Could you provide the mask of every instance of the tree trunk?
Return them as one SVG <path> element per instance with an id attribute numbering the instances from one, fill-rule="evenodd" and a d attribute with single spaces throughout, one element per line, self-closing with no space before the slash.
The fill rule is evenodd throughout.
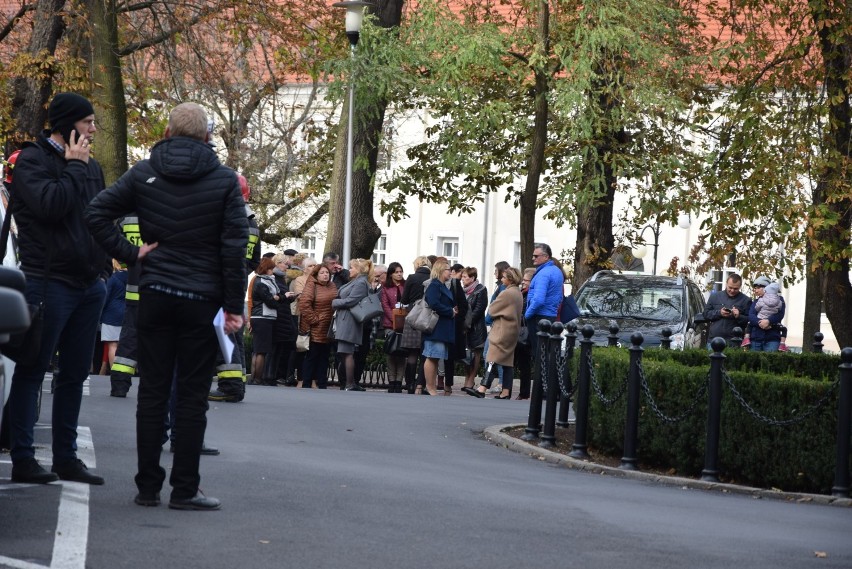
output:
<path id="1" fill-rule="evenodd" d="M 379 144 L 382 132 L 387 101 L 381 100 L 374 105 L 370 119 L 358 119 L 367 115 L 355 108 L 354 142 L 351 217 L 352 222 L 351 239 L 351 258 L 370 258 L 381 232 L 373 216 L 374 195 L 372 183 L 377 161 Z M 343 106 L 331 182 L 331 192 L 326 245 L 326 250 L 340 253 L 343 243 L 343 229 L 345 196 L 348 100 Z M 381 0 L 373 12 L 382 28 L 392 28 L 400 25 L 404 0 Z M 357 165 L 367 161 L 367 169 Z"/>
<path id="2" fill-rule="evenodd" d="M 808 352 L 813 351 L 813 338 L 815 333 L 820 331 L 822 307 L 822 293 L 819 275 L 811 269 L 813 262 L 813 247 L 808 247 L 806 253 L 806 278 L 805 309 L 803 325 L 803 351 Z"/>
<path id="3" fill-rule="evenodd" d="M 852 347 L 852 285 L 849 278 L 850 264 L 848 254 L 852 224 L 852 201 L 847 190 L 852 184 L 852 171 L 849 167 L 852 141 L 852 113 L 849 96 L 852 86 L 848 70 L 852 67 L 852 37 L 847 30 L 852 23 L 852 8 L 842 3 L 838 8 L 843 13 L 829 12 L 831 7 L 822 3 L 812 3 L 813 17 L 819 35 L 821 52 L 825 71 L 825 91 L 829 106 L 826 139 L 826 165 L 817 184 L 815 206 L 824 205 L 836 218 L 836 225 L 824 226 L 815 232 L 816 238 L 812 246 L 820 246 L 820 253 L 829 257 L 819 264 L 818 274 L 821 278 L 823 301 L 826 313 L 840 347 Z M 844 38 L 841 43 L 836 38 Z"/>
<path id="4" fill-rule="evenodd" d="M 541 175 L 545 166 L 545 152 L 548 130 L 548 77 L 544 69 L 538 68 L 535 73 L 534 123 L 532 134 L 525 189 L 520 199 L 520 247 L 521 269 L 528 264 L 534 247 L 537 204 Z M 540 4 L 538 27 L 538 43 L 542 53 L 545 57 L 549 56 L 549 11 L 548 0 L 543 0 Z"/>
<path id="5" fill-rule="evenodd" d="M 17 134 L 27 139 L 33 139 L 42 131 L 47 120 L 47 103 L 52 94 L 52 82 L 54 69 L 50 66 L 37 70 L 44 75 L 29 77 L 18 77 L 14 82 L 14 97 L 12 105 L 12 113 L 15 118 Z M 33 22 L 33 26 L 27 53 L 37 59 L 45 59 L 54 55 L 57 44 L 63 33 L 65 28 L 60 12 L 66 0 L 38 0 Z M 10 144 L 17 148 L 23 140 L 14 140 Z"/>
<path id="6" fill-rule="evenodd" d="M 127 148 L 127 112 L 125 100 L 121 65 L 118 55 L 118 27 L 115 0 L 87 0 L 90 21 L 94 31 L 91 35 L 92 48 L 90 52 L 93 90 L 92 95 L 93 103 L 98 112 L 98 132 L 96 138 L 96 156 L 104 171 L 107 186 L 111 184 L 121 176 L 128 168 Z"/>

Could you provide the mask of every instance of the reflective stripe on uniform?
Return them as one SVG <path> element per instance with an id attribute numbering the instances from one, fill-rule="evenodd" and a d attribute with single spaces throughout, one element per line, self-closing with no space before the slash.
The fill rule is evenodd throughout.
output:
<path id="1" fill-rule="evenodd" d="M 135 374 L 136 372 L 134 367 L 127 366 L 122 364 L 114 363 L 111 367 L 111 372 L 125 373 L 131 375 Z"/>
<path id="2" fill-rule="evenodd" d="M 260 239 L 259 229 L 250 227 L 249 230 L 249 235 L 247 247 L 246 252 L 246 259 L 252 260 L 254 255 L 254 250 Z"/>
<path id="3" fill-rule="evenodd" d="M 217 373 L 217 378 L 221 379 L 230 378 L 238 378 L 242 380 L 243 375 L 241 370 L 218 370 Z"/>

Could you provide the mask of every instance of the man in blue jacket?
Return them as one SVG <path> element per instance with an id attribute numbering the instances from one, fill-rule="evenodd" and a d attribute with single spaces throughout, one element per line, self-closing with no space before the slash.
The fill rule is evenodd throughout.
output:
<path id="1" fill-rule="evenodd" d="M 564 275 L 561 269 L 554 263 L 550 246 L 543 243 L 535 243 L 533 254 L 533 264 L 536 268 L 536 272 L 530 284 L 527 299 L 527 308 L 524 315 L 527 327 L 530 332 L 530 352 L 535 361 L 537 341 L 538 322 L 543 319 L 555 321 L 564 296 Z"/>

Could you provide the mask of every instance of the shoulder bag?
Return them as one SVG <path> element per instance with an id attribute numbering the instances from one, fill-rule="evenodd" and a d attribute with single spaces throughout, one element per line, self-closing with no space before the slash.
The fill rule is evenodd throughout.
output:
<path id="1" fill-rule="evenodd" d="M 354 306 L 349 310 L 356 322 L 361 323 L 371 320 L 383 313 L 381 302 L 380 294 L 368 292 L 367 296 L 362 299 Z"/>
<path id="2" fill-rule="evenodd" d="M 439 316 L 434 310 L 430 308 L 424 296 L 415 302 L 405 319 L 409 326 L 422 333 L 431 333 L 437 324 Z"/>

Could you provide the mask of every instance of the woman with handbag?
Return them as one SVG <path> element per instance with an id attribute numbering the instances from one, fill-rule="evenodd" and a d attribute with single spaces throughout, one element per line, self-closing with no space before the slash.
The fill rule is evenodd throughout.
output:
<path id="1" fill-rule="evenodd" d="M 298 300 L 298 305 L 300 314 L 299 331 L 310 335 L 310 343 L 302 367 L 302 388 L 311 388 L 314 381 L 319 389 L 327 389 L 327 376 L 331 344 L 333 340 L 329 338 L 329 329 L 332 323 L 333 312 L 332 303 L 337 296 L 337 288 L 331 280 L 331 273 L 327 265 L 317 264 L 312 269 Z"/>
<path id="2" fill-rule="evenodd" d="M 519 390 L 516 400 L 527 400 L 530 396 L 530 388 L 532 380 L 531 365 L 531 358 L 529 338 L 529 334 L 537 332 L 528 328 L 527 329 L 525 319 L 522 323 L 522 329 L 526 329 L 527 338 L 523 342 L 519 337 L 519 342 L 515 351 L 515 366 L 518 370 L 520 383 Z M 535 267 L 524 269 L 522 281 L 520 288 L 522 293 L 524 305 L 526 311 L 529 286 L 536 271 Z"/>
<path id="3" fill-rule="evenodd" d="M 404 287 L 404 273 L 402 265 L 397 262 L 392 262 L 388 267 L 385 279 L 379 292 L 383 309 L 382 324 L 384 332 L 388 387 L 388 393 L 401 393 L 405 364 L 405 351 L 401 344 L 402 336 L 402 329 L 397 330 L 394 324 L 394 310 L 401 310 Z"/>
<path id="4" fill-rule="evenodd" d="M 407 392 L 414 395 L 416 389 L 417 364 L 422 348 L 422 340 L 421 333 L 414 329 L 407 320 L 404 325 L 402 344 L 406 351 L 405 368 L 404 378 Z M 424 296 L 424 288 L 423 283 L 430 278 L 431 261 L 425 256 L 418 256 L 413 263 L 415 271 L 406 278 L 402 299 L 402 304 L 410 311 L 416 301 Z"/>
<path id="5" fill-rule="evenodd" d="M 503 272 L 502 280 L 505 288 L 494 300 L 487 311 L 493 323 L 488 337 L 489 341 L 489 347 L 487 359 L 487 370 L 480 385 L 476 390 L 470 389 L 465 389 L 466 393 L 481 398 L 485 397 L 486 392 L 498 372 L 497 367 L 502 368 L 503 380 L 503 387 L 500 394 L 495 396 L 496 399 L 510 399 L 513 380 L 514 353 L 517 346 L 523 313 L 523 296 L 518 286 L 522 280 L 520 272 L 516 269 L 510 267 Z"/>
<path id="6" fill-rule="evenodd" d="M 455 342 L 455 327 L 454 320 L 458 312 L 454 298 L 446 284 L 450 276 L 450 269 L 448 263 L 444 260 L 436 260 L 431 271 L 431 282 L 425 292 L 425 297 L 430 309 L 437 313 L 438 320 L 432 332 L 423 334 L 424 345 L 422 354 L 425 359 L 424 363 L 425 391 L 428 395 L 437 395 L 437 378 L 439 361 L 449 358 L 449 350 Z"/>
<path id="7" fill-rule="evenodd" d="M 253 303 L 250 316 L 252 331 L 253 346 L 252 365 L 252 383 L 259 385 L 276 385 L 274 376 L 269 383 L 269 378 L 265 377 L 265 362 L 267 355 L 272 353 L 274 329 L 278 314 L 278 302 L 282 295 L 273 275 L 275 264 L 271 258 L 263 258 L 255 271 L 257 276 L 254 280 L 252 293 Z"/>
<path id="8" fill-rule="evenodd" d="M 354 354 L 356 349 L 361 346 L 363 339 L 363 323 L 358 321 L 353 315 L 351 310 L 370 293 L 370 284 L 372 280 L 373 265 L 371 261 L 359 258 L 350 260 L 349 274 L 350 280 L 338 290 L 338 298 L 332 301 L 332 307 L 335 311 L 334 321 L 335 337 L 337 344 L 337 354 L 339 375 L 341 383 L 345 380 L 345 391 L 366 391 L 356 381 L 356 374 Z M 370 349 L 368 345 L 362 349 Z"/>
<path id="9" fill-rule="evenodd" d="M 283 383 L 286 377 L 287 363 L 295 349 L 297 330 L 290 306 L 298 296 L 294 293 L 289 291 L 283 266 L 285 260 L 283 254 L 278 254 L 273 257 L 274 266 L 273 276 L 278 287 L 281 292 L 279 295 L 277 315 L 273 331 L 273 344 L 271 354 L 266 358 L 264 374 L 264 383 L 268 385 Z"/>
<path id="10" fill-rule="evenodd" d="M 296 385 L 300 382 L 303 382 L 303 365 L 305 357 L 310 346 L 310 333 L 303 334 L 298 332 L 300 328 L 300 315 L 298 299 L 304 289 L 313 267 L 318 263 L 311 257 L 306 257 L 301 261 L 302 274 L 293 279 L 290 284 L 290 291 L 296 295 L 296 301 L 291 304 L 291 309 L 295 322 L 297 333 L 295 354 L 291 357 L 290 364 L 288 368 L 287 380 L 292 382 L 291 375 L 295 377 L 296 383 L 288 383 L 288 385 Z"/>

